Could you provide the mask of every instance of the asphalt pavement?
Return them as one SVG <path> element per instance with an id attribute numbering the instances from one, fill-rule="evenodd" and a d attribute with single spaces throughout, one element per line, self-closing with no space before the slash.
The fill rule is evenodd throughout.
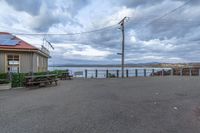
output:
<path id="1" fill-rule="evenodd" d="M 4 91 L 0 91 L 0 133 L 200 133 L 200 77 L 136 77 L 138 78 L 118 79 L 78 79 L 62 81 L 58 81 L 58 86 L 54 86 L 39 88 L 23 89 Z"/>

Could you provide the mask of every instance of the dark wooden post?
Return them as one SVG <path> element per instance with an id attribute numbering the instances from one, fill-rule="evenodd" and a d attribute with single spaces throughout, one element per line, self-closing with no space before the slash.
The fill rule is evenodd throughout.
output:
<path id="1" fill-rule="evenodd" d="M 95 77 L 98 78 L 98 70 L 95 70 Z"/>
<path id="2" fill-rule="evenodd" d="M 146 77 L 146 69 L 144 69 L 144 77 Z"/>
<path id="3" fill-rule="evenodd" d="M 87 68 L 85 71 L 85 78 L 87 78 Z"/>
<path id="4" fill-rule="evenodd" d="M 155 72 L 153 68 L 152 70 L 152 76 L 154 76 L 154 72 Z"/>
<path id="5" fill-rule="evenodd" d="M 126 73 L 126 77 L 129 77 L 129 72 L 127 68 Z"/>
<path id="6" fill-rule="evenodd" d="M 117 72 L 117 78 L 119 78 L 119 70 L 115 71 Z"/>
<path id="7" fill-rule="evenodd" d="M 136 78 L 138 75 L 138 71 L 139 70 L 135 69 L 135 74 Z"/>
<path id="8" fill-rule="evenodd" d="M 106 70 L 106 78 L 108 78 L 108 70 Z"/>

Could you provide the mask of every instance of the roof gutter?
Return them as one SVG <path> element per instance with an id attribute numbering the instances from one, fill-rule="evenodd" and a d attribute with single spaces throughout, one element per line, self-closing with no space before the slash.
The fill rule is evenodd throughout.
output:
<path id="1" fill-rule="evenodd" d="M 51 58 L 51 56 L 38 49 L 12 49 L 8 48 L 10 49 L 6 48 L 0 48 L 0 51 L 9 51 L 14 52 L 12 51 L 17 52 L 32 52 L 37 53 L 48 58 Z"/>

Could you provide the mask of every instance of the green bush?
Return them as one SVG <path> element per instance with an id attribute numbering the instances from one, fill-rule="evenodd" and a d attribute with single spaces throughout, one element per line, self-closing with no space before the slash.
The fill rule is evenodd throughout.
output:
<path id="1" fill-rule="evenodd" d="M 35 72 L 37 73 L 33 73 L 33 75 L 44 75 L 48 72 Z"/>
<path id="2" fill-rule="evenodd" d="M 67 72 L 69 70 L 53 70 L 55 71 L 42 72 L 37 72 L 32 74 L 35 75 L 40 75 L 51 74 L 55 74 L 59 75 L 64 72 Z"/>
<path id="3" fill-rule="evenodd" d="M 7 79 L 7 73 L 0 73 L 0 79 Z"/>
<path id="4" fill-rule="evenodd" d="M 12 76 L 12 87 L 22 87 L 23 85 L 24 79 L 25 81 L 25 76 L 29 75 L 26 73 L 13 73 Z"/>
<path id="5" fill-rule="evenodd" d="M 6 84 L 10 83 L 10 81 L 6 79 L 0 79 L 0 84 Z"/>
<path id="6" fill-rule="evenodd" d="M 0 73 L 0 84 L 5 84 L 10 83 L 10 80 L 9 82 L 7 73 Z"/>
<path id="7" fill-rule="evenodd" d="M 59 75 L 64 72 L 68 72 L 68 70 L 56 70 L 48 72 L 51 74 L 55 74 Z"/>
<path id="8" fill-rule="evenodd" d="M 23 85 L 24 80 L 25 82 L 25 76 L 27 76 L 31 74 L 29 73 L 12 73 L 11 76 L 12 82 L 11 80 L 12 86 L 13 87 L 22 87 Z M 46 72 L 41 72 L 33 73 L 33 75 L 42 75 L 49 74 L 53 74 L 62 75 L 60 74 L 67 71 L 65 70 L 56 70 L 52 71 Z M 11 81 L 7 80 L 8 78 L 8 74 L 6 73 L 0 73 L 0 81 L 1 81 L 0 83 L 8 83 Z"/>

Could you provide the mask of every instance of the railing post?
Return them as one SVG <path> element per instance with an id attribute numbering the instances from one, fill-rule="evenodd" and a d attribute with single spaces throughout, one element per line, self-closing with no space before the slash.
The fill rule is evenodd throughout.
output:
<path id="1" fill-rule="evenodd" d="M 144 77 L 146 77 L 146 69 L 144 69 Z"/>
<path id="2" fill-rule="evenodd" d="M 129 77 L 129 73 L 127 68 L 126 73 L 126 77 Z"/>
<path id="3" fill-rule="evenodd" d="M 85 78 L 87 78 L 87 68 L 85 71 Z"/>
<path id="4" fill-rule="evenodd" d="M 173 67 L 171 70 L 171 76 L 175 75 L 174 74 Z"/>
<path id="5" fill-rule="evenodd" d="M 119 70 L 115 71 L 117 72 L 117 78 L 119 78 Z"/>
<path id="6" fill-rule="evenodd" d="M 180 72 L 180 76 L 183 76 L 183 69 L 181 67 Z"/>
<path id="7" fill-rule="evenodd" d="M 108 70 L 106 70 L 106 78 L 108 78 Z"/>
<path id="8" fill-rule="evenodd" d="M 139 70 L 135 69 L 135 74 L 136 78 L 138 75 L 138 71 Z"/>
<path id="9" fill-rule="evenodd" d="M 154 69 L 152 69 L 152 76 L 154 76 Z"/>
<path id="10" fill-rule="evenodd" d="M 95 77 L 98 78 L 98 70 L 95 70 Z"/>
<path id="11" fill-rule="evenodd" d="M 164 76 L 164 69 L 162 69 L 161 76 Z"/>
<path id="12" fill-rule="evenodd" d="M 199 70 L 199 77 L 200 75 L 200 68 Z"/>
<path id="13" fill-rule="evenodd" d="M 189 76 L 192 76 L 192 71 L 190 67 L 189 70 Z"/>

